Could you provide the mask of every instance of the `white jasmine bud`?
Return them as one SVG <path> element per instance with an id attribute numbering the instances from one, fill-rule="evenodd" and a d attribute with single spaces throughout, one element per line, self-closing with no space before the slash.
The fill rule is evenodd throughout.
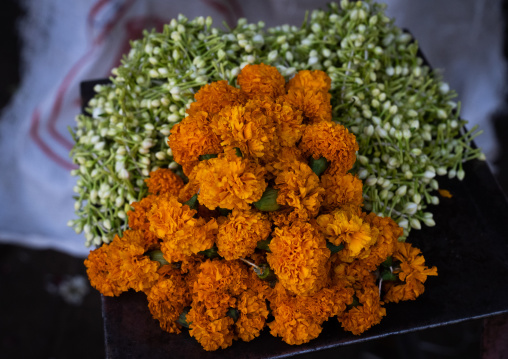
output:
<path id="1" fill-rule="evenodd" d="M 434 171 L 433 171 L 428 170 L 424 172 L 424 177 L 430 179 L 434 178 L 436 174 Z"/>
<path id="2" fill-rule="evenodd" d="M 431 203 L 434 205 L 438 205 L 439 203 L 439 198 L 436 196 L 432 196 L 431 199 Z"/>
<path id="3" fill-rule="evenodd" d="M 436 225 L 435 221 L 431 217 L 429 218 L 425 218 L 425 216 L 422 220 L 425 225 L 429 227 L 432 227 Z"/>
<path id="4" fill-rule="evenodd" d="M 363 165 L 367 165 L 368 163 L 369 162 L 367 157 L 362 155 L 359 155 L 357 158 L 359 162 Z"/>
<path id="5" fill-rule="evenodd" d="M 446 112 L 442 109 L 438 109 L 436 113 L 436 116 L 440 119 L 446 119 L 447 117 L 447 116 Z"/>
<path id="6" fill-rule="evenodd" d="M 410 222 L 412 228 L 419 230 L 421 229 L 421 224 L 419 220 L 415 218 L 412 218 Z"/>
<path id="7" fill-rule="evenodd" d="M 396 193 L 395 191 L 396 196 L 401 197 L 405 196 L 407 192 L 407 187 L 408 186 L 404 185 L 400 187 L 396 190 Z"/>
<path id="8" fill-rule="evenodd" d="M 374 186 L 378 181 L 376 177 L 372 176 L 371 176 L 367 178 L 364 183 L 365 183 L 366 186 Z"/>
<path id="9" fill-rule="evenodd" d="M 122 169 L 118 172 L 118 177 L 122 179 L 128 179 L 130 176 L 129 172 L 124 168 Z"/>
<path id="10" fill-rule="evenodd" d="M 123 196 L 118 196 L 117 198 L 116 196 L 115 202 L 115 206 L 118 207 L 122 206 L 124 202 L 124 200 Z"/>
<path id="11" fill-rule="evenodd" d="M 366 136 L 371 137 L 374 133 L 374 127 L 372 125 L 368 125 L 370 126 L 365 127 L 363 132 Z"/>
<path id="12" fill-rule="evenodd" d="M 463 180 L 465 176 L 465 171 L 461 169 L 457 171 L 457 177 L 459 180 Z"/>
<path id="13" fill-rule="evenodd" d="M 444 82 L 442 83 L 441 83 L 439 87 L 439 91 L 443 94 L 444 94 L 448 93 L 450 89 L 448 84 Z"/>
<path id="14" fill-rule="evenodd" d="M 275 61 L 275 59 L 276 59 L 278 55 L 278 51 L 276 50 L 272 50 L 268 55 L 268 61 L 271 62 Z"/>
<path id="15" fill-rule="evenodd" d="M 319 62 L 319 59 L 316 57 L 309 57 L 308 61 L 308 65 L 310 66 L 314 65 Z"/>
<path id="16" fill-rule="evenodd" d="M 404 219 L 399 220 L 398 225 L 403 228 L 406 229 L 408 228 L 409 224 L 408 220 L 404 218 Z"/>
<path id="17" fill-rule="evenodd" d="M 179 121 L 180 120 L 180 116 L 176 114 L 172 113 L 174 114 L 169 115 L 168 118 L 167 118 L 169 122 L 174 123 Z"/>
<path id="18" fill-rule="evenodd" d="M 358 171 L 358 175 L 359 179 L 363 179 L 362 180 L 366 178 L 367 177 L 369 173 L 366 169 L 362 168 Z"/>
<path id="19" fill-rule="evenodd" d="M 414 215 L 416 212 L 418 207 L 416 203 L 411 202 L 407 202 L 404 206 L 403 212 L 408 214 L 410 215 Z"/>
<path id="20" fill-rule="evenodd" d="M 178 168 L 178 164 L 176 162 L 172 161 L 168 166 L 168 168 L 174 170 L 174 169 Z"/>

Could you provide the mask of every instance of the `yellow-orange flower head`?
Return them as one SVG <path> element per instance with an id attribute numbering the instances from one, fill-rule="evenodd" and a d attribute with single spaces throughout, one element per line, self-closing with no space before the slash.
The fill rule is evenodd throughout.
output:
<path id="1" fill-rule="evenodd" d="M 193 115 L 185 118 L 171 129 L 171 133 L 168 140 L 168 144 L 172 150 L 174 160 L 181 165 L 186 175 L 190 173 L 192 169 L 199 161 L 199 155 L 216 154 L 222 152 L 219 138 L 214 134 L 209 125 L 206 112 L 197 112 Z"/>
<path id="2" fill-rule="evenodd" d="M 198 199 L 200 203 L 213 210 L 217 207 L 228 209 L 249 209 L 251 203 L 259 200 L 267 186 L 264 176 L 266 171 L 262 166 L 248 159 L 233 155 L 231 156 L 221 156 L 202 162 L 207 162 L 207 164 L 199 167 L 195 174 L 194 180 L 198 183 L 199 189 L 199 194 Z"/>
<path id="3" fill-rule="evenodd" d="M 270 266 L 274 271 L 282 285 L 289 290 L 298 295 L 311 295 L 320 289 L 324 284 L 328 269 L 325 264 L 330 256 L 330 252 L 327 247 L 325 239 L 321 233 L 313 226 L 309 223 L 303 222 L 296 222 L 289 226 L 275 229 L 269 246 L 271 253 L 267 253 L 267 259 Z"/>
<path id="4" fill-rule="evenodd" d="M 264 64 L 254 65 L 249 64 L 243 68 L 241 72 L 238 76 L 237 81 L 242 90 L 251 98 L 261 96 L 267 96 L 274 100 L 285 93 L 285 80 L 275 67 L 269 66 Z"/>
<path id="5" fill-rule="evenodd" d="M 351 133 L 342 125 L 332 122 L 320 122 L 315 124 L 309 125 L 304 130 L 299 147 L 306 157 L 311 156 L 315 159 L 323 157 L 327 159 L 330 163 L 329 167 L 326 172 L 327 173 L 343 175 L 352 168 L 356 159 L 356 152 L 359 148 L 355 136 Z"/>
<path id="6" fill-rule="evenodd" d="M 219 227 L 218 231 L 217 240 L 218 253 L 227 260 L 231 260 L 249 256 L 254 252 L 258 241 L 266 239 L 269 235 L 271 231 L 271 223 L 265 214 L 251 210 L 239 210 L 235 209 Z"/>

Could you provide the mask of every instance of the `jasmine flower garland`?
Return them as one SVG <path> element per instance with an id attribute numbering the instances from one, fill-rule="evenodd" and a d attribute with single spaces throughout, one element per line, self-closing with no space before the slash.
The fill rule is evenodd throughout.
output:
<path id="1" fill-rule="evenodd" d="M 164 27 L 162 33 L 146 32 L 143 39 L 133 42 L 131 50 L 118 68 L 113 70 L 110 85 L 96 86 L 97 95 L 88 104 L 88 115 L 77 116 L 77 127 L 72 132 L 76 144 L 72 152 L 73 161 L 81 167 L 72 174 L 78 177 L 76 188 L 76 219 L 68 223 L 78 232 L 85 231 L 86 245 L 106 243 L 126 228 L 126 214 L 132 202 L 138 201 L 146 195 L 145 177 L 158 168 L 170 168 L 181 172 L 166 141 L 172 126 L 183 118 L 198 89 L 207 83 L 224 79 L 233 85 L 240 71 L 246 64 L 263 63 L 275 66 L 287 80 L 298 71 L 306 69 L 325 71 L 331 78 L 332 117 L 355 133 L 360 149 L 354 171 L 364 182 L 365 209 L 383 216 L 391 216 L 404 228 L 406 237 L 411 228 L 420 229 L 422 223 L 431 226 L 435 224 L 426 206 L 440 202 L 434 191 L 438 189 L 437 175 L 464 178 L 462 163 L 473 158 L 485 159 L 480 150 L 471 148 L 471 140 L 480 133 L 475 127 L 467 133 L 463 131 L 464 122 L 459 117 L 460 107 L 453 100 L 455 93 L 417 57 L 418 46 L 411 36 L 398 28 L 384 14 L 384 6 L 370 1 L 353 3 L 344 0 L 339 4 L 331 3 L 329 10 L 314 10 L 301 27 L 285 25 L 265 30 L 262 22 L 250 24 L 244 19 L 240 19 L 236 28 L 229 30 L 213 29 L 211 18 L 197 18 L 191 21 L 182 15 Z"/>

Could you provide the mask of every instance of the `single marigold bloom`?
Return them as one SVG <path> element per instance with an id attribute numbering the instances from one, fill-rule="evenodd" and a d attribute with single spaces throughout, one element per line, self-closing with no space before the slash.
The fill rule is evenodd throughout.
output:
<path id="1" fill-rule="evenodd" d="M 236 307 L 240 314 L 239 318 L 235 324 L 235 334 L 244 341 L 248 342 L 259 336 L 266 323 L 266 320 L 269 314 L 265 300 L 262 296 L 258 296 L 256 292 L 250 289 L 248 289 L 239 296 Z"/>
<path id="2" fill-rule="evenodd" d="M 274 188 L 278 190 L 277 203 L 289 206 L 299 210 L 307 212 L 310 218 L 317 216 L 323 198 L 324 190 L 320 185 L 319 178 L 306 163 L 302 162 L 293 161 L 284 164 L 283 169 L 276 175 Z"/>
<path id="3" fill-rule="evenodd" d="M 193 167 L 199 163 L 199 156 L 209 154 L 217 154 L 222 152 L 219 137 L 212 131 L 207 118 L 207 113 L 202 111 L 194 114 L 185 118 L 171 129 L 171 133 L 168 140 L 168 146 L 172 149 L 174 161 L 181 165 L 185 174 L 189 175 Z"/>
<path id="4" fill-rule="evenodd" d="M 258 96 L 268 96 L 274 100 L 285 93 L 285 80 L 275 67 L 269 66 L 262 63 L 261 64 L 251 65 L 250 64 L 244 67 L 238 76 L 237 81 L 242 90 L 251 98 Z"/>
<path id="5" fill-rule="evenodd" d="M 342 207 L 347 205 L 360 206 L 363 204 L 363 191 L 362 193 L 363 186 L 362 181 L 356 176 L 348 173 L 344 175 L 339 175 L 323 174 L 320 179 L 321 181 L 321 186 L 325 189 L 325 193 L 321 207 L 326 211 L 332 211 L 333 209 Z"/>
<path id="6" fill-rule="evenodd" d="M 304 126 L 302 125 L 303 119 L 303 114 L 298 108 L 294 107 L 288 102 L 284 100 L 284 97 L 279 97 L 273 106 L 271 114 L 274 122 L 278 139 L 282 147 L 293 147 L 300 140 Z"/>
<path id="7" fill-rule="evenodd" d="M 224 349 L 232 345 L 234 337 L 233 325 L 234 321 L 232 318 L 225 315 L 219 318 L 214 319 L 209 317 L 207 309 L 204 305 L 193 302 L 192 307 L 186 318 L 189 325 L 189 334 L 199 342 L 206 351 L 213 351 L 220 348 Z"/>
<path id="8" fill-rule="evenodd" d="M 330 102 L 331 96 L 329 93 L 322 91 L 317 91 L 300 87 L 298 88 L 290 88 L 284 98 L 284 100 L 294 108 L 302 112 L 303 116 L 303 123 L 308 124 L 323 122 L 330 122 L 332 119 L 332 107 Z"/>
<path id="9" fill-rule="evenodd" d="M 151 172 L 149 178 L 145 179 L 145 183 L 147 184 L 148 188 L 148 192 L 155 195 L 164 194 L 169 194 L 177 197 L 184 184 L 183 179 L 179 176 L 169 169 L 160 168 L 155 171 Z"/>
<path id="10" fill-rule="evenodd" d="M 297 73 L 287 84 L 286 86 L 288 90 L 292 88 L 301 88 L 309 90 L 320 91 L 328 92 L 331 88 L 331 79 L 325 72 L 318 70 L 310 71 L 312 70 L 302 70 Z"/>
<path id="11" fill-rule="evenodd" d="M 275 288 L 275 293 L 270 303 L 274 320 L 268 324 L 272 335 L 281 337 L 283 341 L 291 345 L 300 345 L 318 337 L 322 330 L 322 320 L 313 316 L 313 311 L 299 303 L 299 297 L 293 295 L 289 292 L 278 282 Z"/>
<path id="12" fill-rule="evenodd" d="M 269 235 L 271 231 L 271 223 L 265 214 L 251 210 L 240 210 L 234 209 L 232 213 L 228 215 L 227 220 L 219 225 L 217 240 L 218 253 L 227 260 L 231 260 L 248 256 L 254 252 L 258 241 L 266 239 Z"/>
<path id="13" fill-rule="evenodd" d="M 218 207 L 226 209 L 249 209 L 251 203 L 259 200 L 267 186 L 264 176 L 266 172 L 263 167 L 250 160 L 236 156 L 218 156 L 220 157 L 208 160 L 208 166 L 203 168 L 200 166 L 196 172 L 194 180 L 199 184 L 200 191 L 198 198 L 199 202 L 212 210 Z"/>
<path id="14" fill-rule="evenodd" d="M 229 149 L 239 148 L 244 157 L 258 158 L 273 154 L 279 142 L 275 140 L 276 136 L 275 129 L 272 119 L 263 112 L 256 102 L 251 100 L 244 106 L 239 106 L 227 107 L 221 110 L 218 114 L 214 116 L 211 123 L 211 127 L 216 135 L 221 139 L 220 145 Z"/>
<path id="15" fill-rule="evenodd" d="M 317 225 L 328 241 L 337 246 L 342 244 L 344 247 L 338 254 L 341 259 L 347 261 L 346 258 L 354 258 L 358 256 L 362 250 L 367 249 L 374 244 L 377 238 L 372 236 L 370 225 L 364 221 L 352 210 L 346 209 L 338 209 L 329 214 L 320 215 L 316 220 Z"/>
<path id="16" fill-rule="evenodd" d="M 187 111 L 188 114 L 192 116 L 197 112 L 203 111 L 207 113 L 210 118 L 217 113 L 223 108 L 229 106 L 243 105 L 247 100 L 247 96 L 243 91 L 233 86 L 229 85 L 227 81 L 223 80 L 204 85 L 195 95 L 195 102 L 191 103 L 191 107 Z"/>
<path id="17" fill-rule="evenodd" d="M 236 307 L 236 297 L 240 295 L 243 291 L 247 290 L 248 272 L 244 265 L 236 261 L 212 260 L 208 260 L 200 264 L 200 271 L 193 285 L 192 293 L 194 302 L 198 301 L 204 304 L 207 309 L 207 313 L 215 319 L 226 314 L 228 307 Z"/>
<path id="18" fill-rule="evenodd" d="M 349 132 L 345 127 L 340 124 L 332 122 L 322 122 L 309 125 L 304 130 L 299 147 L 306 157 L 312 156 L 315 160 L 324 157 L 329 163 L 329 167 L 325 173 L 344 175 L 352 168 L 356 160 L 356 152 L 359 148 L 355 135 Z"/>
<path id="19" fill-rule="evenodd" d="M 189 306 L 191 302 L 191 296 L 184 279 L 181 274 L 173 269 L 172 274 L 160 279 L 151 289 L 147 295 L 148 307 L 154 319 L 158 320 L 162 329 L 170 333 L 180 333 L 181 325 L 176 322 L 183 311 L 185 307 Z"/>
<path id="20" fill-rule="evenodd" d="M 218 226 L 214 218 L 207 223 L 203 218 L 195 218 L 196 211 L 190 209 L 187 205 L 183 205 L 178 201 L 176 197 L 161 197 L 153 203 L 150 211 L 148 217 L 150 224 L 150 230 L 163 240 L 163 244 L 160 249 L 164 252 L 166 246 L 171 248 L 186 255 L 194 254 L 213 247 Z"/>
<path id="21" fill-rule="evenodd" d="M 153 248 L 157 246 L 159 241 L 156 235 L 150 231 L 150 224 L 147 215 L 148 212 L 151 208 L 153 202 L 157 199 L 157 195 L 148 195 L 139 201 L 131 203 L 130 205 L 133 209 L 127 212 L 129 228 L 135 230 L 139 230 L 144 232 L 144 237 L 149 245 Z"/>
<path id="22" fill-rule="evenodd" d="M 91 285 L 106 296 L 119 296 L 122 292 L 132 289 L 139 291 L 148 291 L 157 280 L 159 276 L 157 272 L 160 265 L 158 262 L 151 261 L 149 257 L 144 255 L 146 250 L 142 231 L 127 230 L 123 233 L 123 237 L 115 236 L 114 240 L 108 245 L 104 245 L 90 253 L 88 257 L 84 262 Z"/>
<path id="23" fill-rule="evenodd" d="M 410 243 L 404 242 L 396 242 L 397 249 L 393 255 L 394 260 L 400 261 L 400 269 L 395 270 L 394 272 L 402 283 L 387 283 L 388 290 L 384 297 L 385 302 L 397 302 L 405 300 L 414 300 L 424 292 L 424 284 L 428 276 L 437 276 L 437 267 L 428 268 L 425 264 L 425 260 L 419 249 L 414 247 Z"/>
<path id="24" fill-rule="evenodd" d="M 359 256 L 360 264 L 371 271 L 375 270 L 390 256 L 395 252 L 399 237 L 403 235 L 403 229 L 394 221 L 389 217 L 380 217 L 373 213 L 368 214 L 364 213 L 362 215 L 364 221 L 368 223 L 371 227 L 371 234 L 377 237 L 376 243 L 371 247 L 369 251 L 364 254 Z"/>
<path id="25" fill-rule="evenodd" d="M 319 290 L 323 286 L 328 273 L 326 264 L 330 256 L 330 252 L 326 246 L 326 241 L 323 235 L 313 226 L 307 222 L 295 222 L 292 226 L 288 227 L 276 228 L 273 233 L 273 237 L 269 246 L 271 253 L 267 254 L 268 263 L 275 273 L 283 286 L 297 295 L 310 295 Z"/>
<path id="26" fill-rule="evenodd" d="M 358 299 L 359 304 L 348 310 L 338 317 L 338 319 L 344 329 L 351 332 L 355 335 L 359 335 L 376 324 L 380 323 L 382 317 L 386 315 L 386 309 L 382 307 L 379 296 L 379 290 L 374 281 L 363 281 L 361 287 L 355 288 L 355 294 Z"/>

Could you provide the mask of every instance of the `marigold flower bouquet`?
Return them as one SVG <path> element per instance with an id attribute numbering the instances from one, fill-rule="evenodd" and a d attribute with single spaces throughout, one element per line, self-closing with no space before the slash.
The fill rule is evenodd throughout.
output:
<path id="1" fill-rule="evenodd" d="M 90 103 L 90 115 L 79 116 L 73 157 L 79 165 L 76 208 L 79 218 L 70 224 L 78 231 L 84 230 L 87 245 L 97 245 L 85 262 L 91 284 L 106 296 L 115 296 L 132 289 L 146 294 L 150 312 L 166 332 L 179 333 L 185 328 L 207 351 L 231 346 L 234 340 L 252 341 L 265 328 L 288 344 L 303 344 L 319 336 L 325 320 L 338 320 L 344 329 L 358 336 L 386 316 L 385 303 L 413 300 L 423 293 L 427 277 L 437 275 L 437 268 L 426 266 L 421 251 L 405 241 L 410 229 L 434 225 L 431 213 L 423 210 L 439 201 L 431 191 L 439 189 L 435 174 L 463 178 L 462 161 L 483 156 L 470 144 L 477 131 L 462 132 L 451 90 L 416 57 L 417 46 L 385 17 L 379 4 L 343 1 L 340 6 L 331 3 L 329 12 L 316 11 L 301 29 L 282 26 L 261 34 L 262 24 L 255 25 L 240 21 L 237 29 L 220 32 L 203 18 L 188 22 L 184 16 L 166 26 L 162 34 L 146 33 L 114 73 L 113 85 L 96 87 L 98 94 Z"/>
<path id="2" fill-rule="evenodd" d="M 320 335 L 322 323 L 335 316 L 346 330 L 360 334 L 379 322 L 386 313 L 382 303 L 416 299 L 423 291 L 423 284 L 429 275 L 437 275 L 436 267 L 428 268 L 419 250 L 398 240 L 403 231 L 393 220 L 362 211 L 362 181 L 348 172 L 353 166 L 358 148 L 355 137 L 342 125 L 332 121 L 330 99 L 330 79 L 323 71 L 300 71 L 287 83 L 274 66 L 246 65 L 238 76 L 239 89 L 221 81 L 206 85 L 197 92 L 184 120 L 172 128 L 168 143 L 175 159 L 182 167 L 186 181 L 169 169 L 158 169 L 146 179 L 149 195 L 132 205 L 133 209 L 127 213 L 130 227 L 110 243 L 92 251 L 85 262 L 91 284 L 105 295 L 117 295 L 130 289 L 146 293 L 150 311 L 163 330 L 179 334 L 183 325 L 206 351 L 229 347 L 236 340 L 252 341 L 266 325 L 272 334 L 291 344 L 304 344 Z"/>

